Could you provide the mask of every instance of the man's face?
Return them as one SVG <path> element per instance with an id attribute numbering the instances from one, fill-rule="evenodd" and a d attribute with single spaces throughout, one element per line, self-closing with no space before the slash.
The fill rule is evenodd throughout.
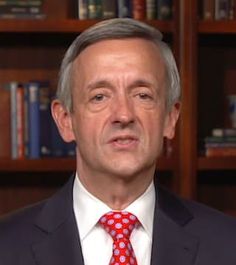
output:
<path id="1" fill-rule="evenodd" d="M 151 42 L 137 38 L 121 40 L 107 40 L 99 42 L 88 47 L 78 56 L 73 65 L 73 111 L 70 115 L 72 127 L 72 134 L 77 143 L 77 165 L 79 169 L 94 175 L 101 173 L 126 177 L 135 175 L 155 167 L 156 159 L 161 153 L 164 135 L 171 139 L 174 135 L 174 129 L 178 114 L 177 108 L 173 108 L 171 112 L 166 111 L 166 70 L 161 56 L 156 46 Z"/>

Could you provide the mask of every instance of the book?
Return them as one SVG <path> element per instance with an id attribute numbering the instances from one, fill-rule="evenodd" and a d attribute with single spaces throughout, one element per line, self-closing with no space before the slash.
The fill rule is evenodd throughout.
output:
<path id="1" fill-rule="evenodd" d="M 141 20 L 146 18 L 146 0 L 133 0 L 132 5 L 132 16 L 134 19 Z"/>
<path id="2" fill-rule="evenodd" d="M 236 147 L 236 137 L 216 137 L 210 136 L 212 137 L 207 137 L 204 139 L 205 143 L 205 148 L 214 147 Z"/>
<path id="3" fill-rule="evenodd" d="M 88 17 L 88 1 L 86 0 L 78 0 L 78 17 L 80 20 L 87 19 Z"/>
<path id="4" fill-rule="evenodd" d="M 207 157 L 215 157 L 236 156 L 236 146 L 234 147 L 209 147 L 206 149 L 206 153 L 205 153 Z"/>
<path id="5" fill-rule="evenodd" d="M 236 1 L 234 0 L 229 0 L 229 19 L 232 20 L 236 19 Z"/>
<path id="6" fill-rule="evenodd" d="M 4 113 L 5 114 L 1 116 L 0 123 L 0 157 L 11 157 L 11 133 L 10 122 L 9 122 L 11 118 L 10 107 L 10 92 L 7 88 L 3 86 L 4 87 L 0 87 L 0 91 L 1 95 L 0 100 L 0 113 Z"/>
<path id="7" fill-rule="evenodd" d="M 236 128 L 216 128 L 212 129 L 212 136 L 217 137 L 236 137 Z"/>
<path id="8" fill-rule="evenodd" d="M 205 20 L 214 20 L 215 16 L 215 0 L 204 0 L 203 3 L 202 18 Z"/>
<path id="9" fill-rule="evenodd" d="M 29 139 L 29 159 L 37 159 L 41 157 L 50 156 L 51 154 L 50 120 L 50 92 L 49 83 L 46 81 L 32 81 L 28 83 L 28 94 L 29 99 L 28 112 L 28 125 L 29 133 L 28 131 Z"/>
<path id="10" fill-rule="evenodd" d="M 3 13 L 5 14 L 0 14 L 0 19 L 45 19 L 46 17 L 46 15 L 44 14 L 38 13 L 40 14 L 29 14 L 24 13 L 20 14 L 10 13 Z"/>
<path id="11" fill-rule="evenodd" d="M 48 81 L 38 81 L 39 85 L 39 129 L 40 129 L 39 133 L 40 157 L 47 157 L 51 155 L 51 146 L 50 129 L 51 109 L 51 95 L 50 86 Z"/>
<path id="12" fill-rule="evenodd" d="M 13 81 L 8 84 L 8 87 L 10 91 L 10 119 L 11 137 L 11 157 L 12 159 L 16 159 L 18 158 L 17 143 L 17 91 L 18 83 L 14 81 Z"/>
<path id="13" fill-rule="evenodd" d="M 104 19 L 115 18 L 117 14 L 116 5 L 116 0 L 102 0 L 102 18 Z"/>
<path id="14" fill-rule="evenodd" d="M 41 7 L 22 6 L 0 6 L 0 14 L 40 14 L 44 13 L 41 11 L 43 11 Z"/>
<path id="15" fill-rule="evenodd" d="M 88 18 L 91 19 L 101 19 L 102 17 L 102 4 L 101 0 L 88 0 Z"/>
<path id="16" fill-rule="evenodd" d="M 132 17 L 132 1 L 130 0 L 117 0 L 117 15 L 119 18 Z"/>
<path id="17" fill-rule="evenodd" d="M 28 106 L 28 119 L 29 139 L 29 145 L 28 150 L 29 148 L 29 154 L 28 158 L 32 159 L 36 159 L 40 157 L 40 153 L 39 134 L 40 129 L 39 126 L 39 84 L 36 82 L 30 82 L 27 84 L 28 92 L 28 101 L 29 99 Z"/>
<path id="18" fill-rule="evenodd" d="M 18 7 L 23 6 L 42 6 L 43 4 L 43 0 L 0 0 L 0 6 L 20 6 Z"/>
<path id="19" fill-rule="evenodd" d="M 16 138 L 17 144 L 17 159 L 23 159 L 25 156 L 25 150 L 24 131 L 24 88 L 23 84 L 19 83 L 18 83 L 16 91 L 16 127 L 17 133 L 16 131 L 17 140 Z"/>
<path id="20" fill-rule="evenodd" d="M 172 17 L 172 0 L 157 0 L 157 19 L 160 20 L 170 20 Z"/>
<path id="21" fill-rule="evenodd" d="M 229 17 L 229 1 L 227 0 L 215 0 L 215 20 L 217 20 L 228 19 Z"/>
<path id="22" fill-rule="evenodd" d="M 156 6 L 157 2 L 156 0 L 146 0 L 146 18 L 149 20 L 156 19 L 157 13 L 156 15 L 157 4 Z"/>

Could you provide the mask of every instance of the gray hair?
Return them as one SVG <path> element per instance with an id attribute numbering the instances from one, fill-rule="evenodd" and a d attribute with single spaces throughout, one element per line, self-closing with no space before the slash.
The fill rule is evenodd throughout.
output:
<path id="1" fill-rule="evenodd" d="M 89 28 L 80 34 L 73 42 L 68 49 L 62 62 L 59 74 L 59 81 L 56 96 L 69 111 L 73 111 L 72 100 L 72 67 L 73 63 L 80 53 L 87 47 L 95 43 L 103 40 L 114 39 L 140 38 L 148 40 L 157 45 L 160 51 L 166 65 L 167 73 L 167 88 L 168 88 L 166 101 L 167 102 L 168 109 L 180 99 L 181 92 L 178 69 L 177 68 L 176 63 L 171 50 L 167 44 L 162 41 L 162 33 L 155 28 L 136 20 L 128 18 L 114 18 L 116 19 L 111 19 L 100 22 Z"/>

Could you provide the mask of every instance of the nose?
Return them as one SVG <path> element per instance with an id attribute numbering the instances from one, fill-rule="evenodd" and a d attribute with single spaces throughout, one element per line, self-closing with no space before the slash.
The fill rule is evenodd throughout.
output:
<path id="1" fill-rule="evenodd" d="M 132 101 L 128 96 L 120 96 L 120 97 L 115 99 L 112 105 L 112 123 L 117 124 L 118 124 L 122 127 L 125 127 L 132 123 L 134 123 L 135 119 L 135 115 L 134 108 Z"/>

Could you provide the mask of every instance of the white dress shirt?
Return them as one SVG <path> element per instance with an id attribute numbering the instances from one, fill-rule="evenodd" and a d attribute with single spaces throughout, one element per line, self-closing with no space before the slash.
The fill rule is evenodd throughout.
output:
<path id="1" fill-rule="evenodd" d="M 110 235 L 98 224 L 98 220 L 106 213 L 112 210 L 100 200 L 87 191 L 80 181 L 78 175 L 77 175 L 74 182 L 73 193 L 73 204 L 75 216 L 78 228 L 85 265 L 108 265 L 112 254 L 112 249 L 113 241 Z M 138 264 L 143 265 L 150 265 L 151 256 L 153 223 L 155 200 L 155 190 L 153 181 L 146 191 L 137 199 L 124 210 L 136 215 L 139 220 L 141 225 L 134 229 L 131 235 L 130 240 L 134 250 Z"/>

